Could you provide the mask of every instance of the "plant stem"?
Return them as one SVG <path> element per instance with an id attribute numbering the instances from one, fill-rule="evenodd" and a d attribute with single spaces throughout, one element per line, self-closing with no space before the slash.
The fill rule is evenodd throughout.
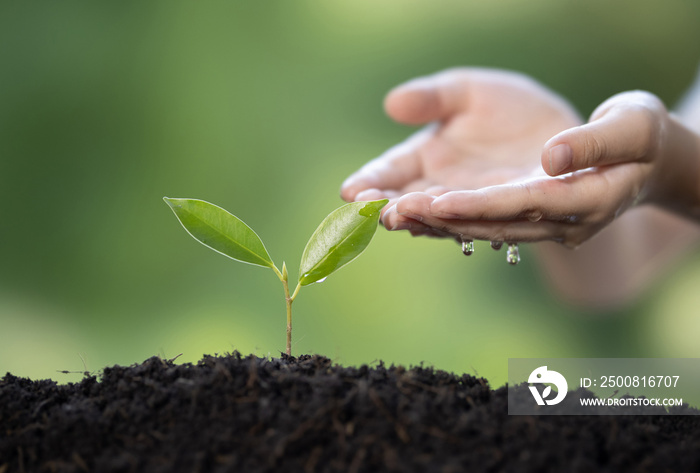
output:
<path id="1" fill-rule="evenodd" d="M 290 296 L 288 282 L 286 279 L 282 281 L 283 283 L 285 294 L 287 317 L 287 326 L 286 349 L 287 356 L 291 356 L 292 325 L 292 304 L 293 300 Z"/>
<path id="2" fill-rule="evenodd" d="M 295 300 L 296 297 L 301 287 L 301 283 L 298 283 L 296 288 L 294 292 L 291 297 L 292 301 Z"/>
<path id="3" fill-rule="evenodd" d="M 290 296 L 288 280 L 288 275 L 286 269 L 286 265 L 283 266 L 283 270 L 281 273 L 278 268 L 273 265 L 273 269 L 277 274 L 283 285 L 285 296 L 287 316 L 287 326 L 286 349 L 286 355 L 291 356 L 292 325 L 292 304 L 300 289 L 301 283 L 298 284 L 293 294 Z"/>

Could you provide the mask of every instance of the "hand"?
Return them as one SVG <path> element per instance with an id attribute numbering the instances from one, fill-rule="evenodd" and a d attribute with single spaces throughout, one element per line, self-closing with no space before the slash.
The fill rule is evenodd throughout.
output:
<path id="1" fill-rule="evenodd" d="M 459 237 L 460 229 L 452 226 L 452 219 L 434 219 L 432 215 L 425 215 L 425 208 L 411 215 L 398 215 L 396 204 L 400 197 L 413 192 L 424 193 L 407 202 L 428 202 L 435 196 L 457 190 L 471 190 L 505 183 L 525 177 L 545 176 L 539 163 L 542 147 L 548 138 L 581 122 L 577 114 L 565 101 L 530 78 L 517 73 L 495 70 L 467 68 L 450 70 L 408 82 L 391 91 L 386 98 L 385 107 L 389 116 L 398 122 L 413 125 L 431 123 L 402 143 L 392 148 L 348 178 L 341 188 L 341 196 L 347 201 L 389 198 L 390 202 L 384 209 L 381 220 L 388 229 L 408 229 L 413 234 Z"/>
<path id="2" fill-rule="evenodd" d="M 437 231 L 466 238 L 514 242 L 552 240 L 574 247 L 585 241 L 633 205 L 646 202 L 657 204 L 697 218 L 700 199 L 698 192 L 700 157 L 698 137 L 669 115 L 661 101 L 651 94 L 643 92 L 629 92 L 614 96 L 596 109 L 589 123 L 557 134 L 546 143 L 541 155 L 542 168 L 553 177 L 542 177 L 478 189 L 445 193 L 438 197 L 423 193 L 409 194 L 397 201 L 397 215 L 419 221 Z"/>

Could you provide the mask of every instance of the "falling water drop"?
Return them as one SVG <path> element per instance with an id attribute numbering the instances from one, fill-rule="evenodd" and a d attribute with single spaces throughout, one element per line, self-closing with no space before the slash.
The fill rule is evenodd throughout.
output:
<path id="1" fill-rule="evenodd" d="M 503 242 L 501 241 L 491 241 L 491 247 L 495 250 L 500 250 L 503 244 Z"/>
<path id="2" fill-rule="evenodd" d="M 473 240 L 464 240 L 462 243 L 462 248 L 463 254 L 468 256 L 474 253 L 474 244 Z"/>
<path id="3" fill-rule="evenodd" d="M 512 265 L 516 265 L 520 262 L 520 258 L 519 251 L 517 243 L 509 243 L 507 251 L 507 262 Z"/>

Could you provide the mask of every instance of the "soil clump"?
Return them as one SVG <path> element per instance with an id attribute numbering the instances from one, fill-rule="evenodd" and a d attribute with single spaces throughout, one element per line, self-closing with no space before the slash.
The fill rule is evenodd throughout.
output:
<path id="1" fill-rule="evenodd" d="M 81 382 L 61 385 L 49 380 L 33 381 L 8 374 L 0 380 L 0 473 L 21 472 L 367 472 L 381 471 L 420 472 L 539 472 L 700 471 L 700 416 L 507 416 L 507 388 L 492 390 L 486 380 L 468 375 L 456 375 L 426 367 L 377 366 L 342 367 L 319 355 L 269 359 L 235 353 L 225 356 L 206 356 L 197 364 L 175 364 L 155 357 L 135 366 L 105 368 L 100 377 L 86 376 Z"/>

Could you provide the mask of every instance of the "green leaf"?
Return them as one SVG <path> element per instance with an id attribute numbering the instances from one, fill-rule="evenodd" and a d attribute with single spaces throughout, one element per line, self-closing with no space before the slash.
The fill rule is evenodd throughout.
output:
<path id="1" fill-rule="evenodd" d="M 191 236 L 204 245 L 232 259 L 246 263 L 270 268 L 274 265 L 263 243 L 256 233 L 242 221 L 222 208 L 205 201 L 194 199 L 170 198 L 164 197 L 165 202 L 169 205 L 184 228 Z"/>
<path id="2" fill-rule="evenodd" d="M 307 244 L 301 260 L 299 281 L 303 287 L 323 279 L 332 273 L 353 260 L 363 252 L 370 242 L 376 230 L 381 210 L 389 201 L 385 200 L 365 202 L 356 202 L 345 205 L 337 209 L 327 216 L 314 233 Z"/>

